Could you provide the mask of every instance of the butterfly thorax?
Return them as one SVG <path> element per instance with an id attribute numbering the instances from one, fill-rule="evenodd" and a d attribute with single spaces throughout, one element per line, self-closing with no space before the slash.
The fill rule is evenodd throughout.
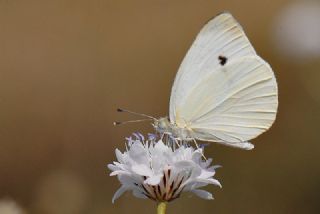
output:
<path id="1" fill-rule="evenodd" d="M 162 117 L 155 121 L 153 125 L 157 132 L 158 132 L 161 134 L 168 134 L 172 136 L 177 139 L 182 140 L 190 140 L 194 138 L 191 135 L 191 130 L 190 130 L 186 127 L 180 127 L 173 123 L 171 123 L 167 117 Z"/>

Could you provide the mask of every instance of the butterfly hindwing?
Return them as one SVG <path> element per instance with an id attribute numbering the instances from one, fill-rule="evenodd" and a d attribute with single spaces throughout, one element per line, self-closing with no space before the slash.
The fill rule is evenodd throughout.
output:
<path id="1" fill-rule="evenodd" d="M 178 109 L 180 117 L 185 121 L 188 121 L 188 126 L 192 131 L 194 137 L 201 140 L 218 142 L 232 146 L 238 145 L 242 147 L 241 143 L 253 139 L 265 131 L 271 126 L 275 119 L 278 105 L 277 86 L 275 77 L 270 66 L 258 56 L 251 56 L 235 60 L 224 68 L 220 69 L 212 75 L 207 75 L 203 80 L 193 87 L 191 92 L 186 100 L 184 108 Z"/>

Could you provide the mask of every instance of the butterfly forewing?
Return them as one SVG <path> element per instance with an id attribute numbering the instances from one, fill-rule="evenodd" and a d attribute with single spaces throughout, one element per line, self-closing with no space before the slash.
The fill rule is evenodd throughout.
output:
<path id="1" fill-rule="evenodd" d="M 234 19 L 232 15 L 228 13 L 222 13 L 211 20 L 203 27 L 185 57 L 177 73 L 172 89 L 170 100 L 170 110 L 169 114 L 171 122 L 176 122 L 176 115 L 175 108 L 181 106 L 186 94 L 190 93 L 190 86 L 202 80 L 202 76 L 216 71 L 216 69 L 227 64 L 234 59 L 252 55 L 256 55 L 255 51 L 246 36 L 238 22 Z M 221 66 L 221 58 L 227 61 Z"/>
<path id="2" fill-rule="evenodd" d="M 277 91 L 277 84 L 272 69 L 267 63 L 257 56 L 252 46 L 245 35 L 241 27 L 233 17 L 228 13 L 223 13 L 207 23 L 200 32 L 183 61 L 180 67 L 173 85 L 170 101 L 170 121 L 181 128 L 188 128 L 196 139 L 219 142 L 232 146 L 243 148 L 252 148 L 251 144 L 244 142 L 257 136 L 269 128 L 275 119 L 278 104 Z"/>

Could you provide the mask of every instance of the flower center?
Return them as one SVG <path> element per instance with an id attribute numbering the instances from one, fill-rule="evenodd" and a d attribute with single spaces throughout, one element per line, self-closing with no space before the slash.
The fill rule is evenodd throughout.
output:
<path id="1" fill-rule="evenodd" d="M 159 184 L 157 185 L 151 185 L 143 183 L 139 184 L 141 185 L 135 184 L 138 186 L 143 189 L 143 194 L 147 197 L 155 201 L 159 202 L 164 201 L 169 202 L 179 197 L 182 191 L 183 191 L 184 185 L 183 183 L 190 177 L 185 174 L 182 175 L 180 174 L 173 176 L 170 169 L 164 170 L 164 174 Z M 143 180 L 147 180 L 145 176 L 143 176 Z"/>

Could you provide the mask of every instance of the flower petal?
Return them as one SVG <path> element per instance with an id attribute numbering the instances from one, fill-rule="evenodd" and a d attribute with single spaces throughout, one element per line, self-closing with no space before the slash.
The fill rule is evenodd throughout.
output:
<path id="1" fill-rule="evenodd" d="M 145 165 L 143 164 L 135 164 L 137 165 L 133 165 L 131 169 L 132 169 L 133 172 L 139 175 L 143 176 L 147 176 L 149 177 L 153 175 L 151 174 L 153 174 L 151 169 Z"/>
<path id="2" fill-rule="evenodd" d="M 204 190 L 195 189 L 190 191 L 192 192 L 199 197 L 207 200 L 212 200 L 214 199 L 212 194 L 211 193 Z"/>
<path id="3" fill-rule="evenodd" d="M 221 165 L 213 165 L 215 166 L 208 167 L 207 170 L 213 172 L 217 169 L 219 168 L 223 168 L 222 167 Z"/>
<path id="4" fill-rule="evenodd" d="M 206 168 L 208 168 L 212 162 L 213 159 L 212 158 L 208 158 L 206 161 L 201 163 L 201 167 Z"/>
<path id="5" fill-rule="evenodd" d="M 112 164 L 108 164 L 107 166 L 111 171 L 115 171 L 119 169 L 120 168 Z"/>
<path id="6" fill-rule="evenodd" d="M 124 192 L 128 190 L 128 187 L 123 185 L 115 192 L 115 193 L 112 199 L 112 203 L 114 203 L 114 201 L 120 197 Z"/>
<path id="7" fill-rule="evenodd" d="M 121 163 L 123 163 L 123 154 L 119 151 L 121 150 L 116 149 L 115 152 L 117 160 Z"/>
<path id="8" fill-rule="evenodd" d="M 128 154 L 132 161 L 132 163 L 143 164 L 145 164 L 149 162 L 149 156 L 146 149 L 142 144 L 141 142 L 136 142 L 134 143 L 133 143 L 128 152 Z"/>
<path id="9" fill-rule="evenodd" d="M 117 171 L 112 171 L 114 172 L 110 173 L 110 176 L 121 175 L 130 175 L 130 173 L 126 171 L 120 170 L 115 170 Z"/>
<path id="10" fill-rule="evenodd" d="M 158 176 L 154 176 L 150 177 L 143 182 L 150 185 L 157 185 L 159 184 L 161 179 L 162 179 L 163 175 L 156 175 Z"/>
<path id="11" fill-rule="evenodd" d="M 204 179 L 198 178 L 195 180 L 198 182 L 210 184 L 216 185 L 220 187 L 221 189 L 222 187 L 222 186 L 218 180 L 212 178 L 208 179 Z"/>
<path id="12" fill-rule="evenodd" d="M 118 177 L 119 180 L 121 184 L 126 185 L 124 186 L 130 187 L 134 185 L 134 183 L 139 182 L 139 178 L 138 180 L 137 177 L 132 175 L 131 173 L 121 173 L 123 174 L 119 174 Z M 140 180 L 142 180 L 141 177 Z"/>
<path id="13" fill-rule="evenodd" d="M 215 171 L 210 171 L 202 170 L 200 176 L 198 177 L 205 179 L 212 177 L 215 175 Z"/>
<path id="14" fill-rule="evenodd" d="M 192 154 L 192 159 L 195 163 L 200 164 L 202 160 L 203 154 L 201 151 L 198 150 L 196 151 Z"/>
<path id="15" fill-rule="evenodd" d="M 142 192 L 137 189 L 134 189 L 136 190 L 132 190 L 134 191 L 132 192 L 134 196 L 138 198 L 145 199 L 147 198 Z"/>
<path id="16" fill-rule="evenodd" d="M 184 160 L 182 161 L 178 161 L 174 163 L 174 167 L 179 168 L 188 168 L 193 166 L 194 165 L 192 161 L 188 160 Z"/>

